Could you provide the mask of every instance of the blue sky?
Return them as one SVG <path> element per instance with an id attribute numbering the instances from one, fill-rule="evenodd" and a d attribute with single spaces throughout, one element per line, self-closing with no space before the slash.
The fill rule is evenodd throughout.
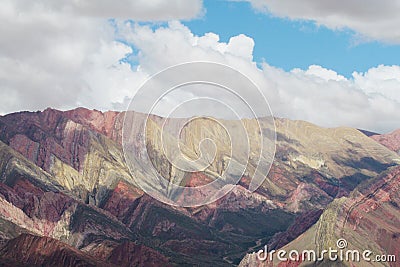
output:
<path id="1" fill-rule="evenodd" d="M 265 61 L 272 65 L 288 71 L 294 68 L 306 69 L 313 64 L 320 65 L 326 68 L 331 69 L 346 77 L 351 77 L 352 71 L 364 72 L 381 64 L 386 65 L 398 65 L 400 61 L 400 45 L 392 45 L 377 41 L 359 42 L 356 36 L 352 30 L 331 30 L 323 26 L 317 26 L 311 21 L 296 21 L 275 17 L 253 9 L 248 2 L 233 2 L 217 0 L 204 0 L 205 13 L 201 18 L 182 22 L 188 26 L 194 34 L 199 35 L 209 32 L 213 32 L 219 35 L 222 41 L 227 42 L 230 37 L 240 34 L 244 34 L 254 39 L 255 43 L 254 54 L 254 61 L 259 62 Z"/>
<path id="2" fill-rule="evenodd" d="M 177 64 L 193 61 L 211 61 L 228 65 L 243 72 L 255 82 L 268 100 L 274 115 L 295 120 L 304 120 L 326 127 L 349 126 L 385 133 L 400 127 L 400 60 L 400 0 L 350 0 L 346 1 L 314 0 L 153 0 L 88 1 L 84 6 L 78 1 L 61 0 L 55 5 L 52 1 L 2 0 L 0 4 L 0 34 L 2 38 L 0 45 L 0 114 L 24 110 L 42 110 L 48 107 L 66 110 L 80 106 L 102 110 L 125 110 L 129 101 L 143 82 L 157 72 Z M 180 104 L 181 98 L 170 97 L 168 107 Z M 209 97 L 218 97 L 217 92 L 213 92 Z M 192 111 L 201 113 L 205 107 Z"/>

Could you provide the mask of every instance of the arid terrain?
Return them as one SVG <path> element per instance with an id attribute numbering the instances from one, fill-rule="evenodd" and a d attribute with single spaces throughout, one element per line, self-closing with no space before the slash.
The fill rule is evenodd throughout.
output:
<path id="1" fill-rule="evenodd" d="M 338 238 L 346 238 L 350 246 L 362 249 L 366 246 L 375 252 L 400 255 L 400 145 L 399 130 L 389 134 L 368 136 L 355 128 L 322 128 L 307 122 L 276 118 L 276 153 L 271 169 L 262 185 L 254 192 L 249 191 L 250 177 L 256 163 L 250 160 L 243 177 L 226 196 L 210 204 L 192 208 L 173 207 L 160 202 L 146 194 L 136 184 L 133 174 L 145 180 L 147 174 L 130 172 L 125 162 L 122 147 L 122 132 L 124 113 L 99 111 L 80 108 L 68 111 L 48 109 L 41 112 L 19 112 L 0 117 L 0 266 L 235 266 L 271 266 L 271 262 L 258 263 L 250 254 L 267 244 L 272 248 L 307 248 L 320 249 L 335 243 Z M 149 144 L 146 148 L 155 167 L 159 172 L 168 177 L 177 172 L 167 159 L 156 141 L 160 117 L 150 116 Z M 214 174 L 223 172 L 228 148 L 220 141 L 215 160 L 208 171 L 182 174 L 187 186 L 204 184 L 214 179 Z M 185 131 L 185 146 L 194 153 L 196 145 L 206 130 L 218 140 L 222 133 L 209 121 L 198 120 Z M 261 121 L 262 131 L 272 131 L 272 126 Z M 279 266 L 299 266 L 299 262 L 285 262 Z M 390 266 L 389 263 L 371 263 L 371 266 Z M 251 146 L 257 146 L 257 139 L 252 138 Z M 253 123 L 250 119 L 246 124 L 251 130 Z"/>

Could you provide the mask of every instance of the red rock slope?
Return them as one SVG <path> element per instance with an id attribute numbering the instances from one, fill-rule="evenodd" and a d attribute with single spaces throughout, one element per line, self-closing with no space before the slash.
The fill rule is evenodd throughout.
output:
<path id="1" fill-rule="evenodd" d="M 92 257 L 73 247 L 52 238 L 46 237 L 41 237 L 28 234 L 23 234 L 18 237 L 9 241 L 0 251 L 0 266 L 62 266 L 67 267 L 88 266 L 116 266 L 109 263 L 104 263 Z"/>
<path id="2" fill-rule="evenodd" d="M 337 239 L 344 239 L 348 242 L 346 249 L 351 250 L 357 250 L 361 252 L 368 249 L 372 251 L 371 259 L 375 259 L 375 255 L 394 255 L 398 258 L 396 262 L 378 262 L 354 261 L 336 262 L 334 266 L 399 266 L 400 244 L 400 167 L 395 167 L 386 173 L 358 186 L 349 197 L 343 197 L 332 202 L 324 212 L 316 224 L 303 234 L 282 248 L 284 250 L 288 252 L 292 250 L 302 251 L 307 250 L 321 251 L 324 249 L 337 249 Z M 294 261 L 288 262 L 278 261 L 275 256 L 274 263 L 266 261 L 262 262 L 257 259 L 255 254 L 249 254 L 242 261 L 240 266 L 254 267 L 269 266 L 301 266 L 301 261 Z M 333 263 L 325 259 L 320 266 L 332 266 Z"/>
<path id="3" fill-rule="evenodd" d="M 370 138 L 372 138 L 383 145 L 392 150 L 398 153 L 400 153 L 400 129 L 399 129 L 387 134 L 377 135 L 375 135 Z"/>

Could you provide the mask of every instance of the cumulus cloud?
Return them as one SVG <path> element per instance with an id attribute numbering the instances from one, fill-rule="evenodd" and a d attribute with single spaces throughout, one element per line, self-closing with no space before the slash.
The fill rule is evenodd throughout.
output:
<path id="1" fill-rule="evenodd" d="M 84 10 L 71 12 L 74 7 L 66 1 L 64 7 L 41 1 L 21 6 L 23 1 L 1 1 L 0 16 L 0 33 L 2 37 L 0 43 L 0 112 L 5 113 L 22 110 L 35 110 L 50 107 L 64 109 L 82 106 L 104 110 L 111 109 L 124 109 L 137 88 L 151 75 L 175 64 L 192 61 L 210 61 L 222 63 L 236 68 L 249 77 L 258 85 L 268 99 L 275 116 L 306 120 L 325 126 L 335 126 L 344 125 L 383 132 L 398 128 L 400 101 L 400 75 L 399 66 L 378 66 L 363 73 L 355 72 L 352 78 L 348 79 L 333 71 L 314 64 L 305 70 L 297 69 L 288 72 L 264 63 L 260 67 L 253 59 L 254 40 L 243 34 L 232 36 L 228 42 L 222 42 L 217 34 L 211 32 L 201 36 L 193 34 L 189 28 L 177 21 L 172 21 L 163 26 L 145 25 L 123 20 L 108 21 L 103 18 L 104 14 L 86 14 Z M 177 105 L 186 97 L 196 97 L 196 87 L 191 90 L 165 99 L 165 107 Z M 219 109 L 193 105 L 193 112 L 201 112 L 205 110 L 212 114 L 221 115 Z M 222 101 L 225 95 L 211 88 L 197 88 Z M 178 5 L 180 1 L 173 1 Z"/>
<path id="2" fill-rule="evenodd" d="M 380 66 L 373 68 L 369 69 L 367 72 L 363 73 L 354 72 L 353 75 L 356 85 L 357 83 L 366 93 L 373 94 L 379 94 L 387 98 L 391 99 L 400 103 L 400 86 L 399 88 L 400 80 L 400 66 L 395 65 L 389 66 L 380 65 Z"/>
<path id="3" fill-rule="evenodd" d="M 386 93 L 391 90 L 400 92 L 400 83 L 396 78 L 398 74 L 394 71 L 388 71 L 386 77 L 381 82 L 388 82 L 385 86 L 377 87 L 367 87 L 363 81 L 365 80 L 369 83 L 379 83 L 378 80 L 367 73 L 354 73 L 352 79 L 347 79 L 337 74 L 333 71 L 321 67 L 311 66 L 306 70 L 295 69 L 290 72 L 286 72 L 268 65 L 264 64 L 263 69 L 266 79 L 273 80 L 280 95 L 279 104 L 276 105 L 272 104 L 275 113 L 285 117 L 310 121 L 320 125 L 331 127 L 342 126 L 348 126 L 365 129 L 373 130 L 379 132 L 386 132 L 399 127 L 400 114 L 396 110 L 400 109 L 400 102 L 392 95 Z M 380 66 L 374 69 L 380 71 L 392 68 L 387 66 Z M 327 73 L 331 74 L 327 77 Z"/>
<path id="4" fill-rule="evenodd" d="M 384 0 L 380 1 L 368 0 L 333 1 L 329 0 L 306 0 L 302 1 L 292 0 L 234 0 L 249 2 L 256 10 L 284 18 L 306 20 L 314 21 L 318 25 L 323 25 L 331 29 L 343 29 L 347 28 L 353 30 L 360 35 L 357 37 L 366 40 L 381 40 L 390 43 L 400 44 L 400 28 L 397 26 L 400 25 L 400 0 Z"/>
<path id="5" fill-rule="evenodd" d="M 219 41 L 219 36 L 214 33 L 208 33 L 203 36 L 196 36 L 186 27 L 178 22 L 172 22 L 168 26 L 155 29 L 130 23 L 124 23 L 118 26 L 127 42 L 138 48 L 138 59 L 142 68 L 145 72 L 154 73 L 166 67 L 187 61 L 206 60 L 227 64 L 236 68 L 256 82 L 268 99 L 273 112 L 277 116 L 310 121 L 320 125 L 332 127 L 339 126 L 349 126 L 368 129 L 383 132 L 399 127 L 400 115 L 397 111 L 400 107 L 399 95 L 400 93 L 399 66 L 380 66 L 371 69 L 365 73 L 354 73 L 352 78 L 348 79 L 332 70 L 327 69 L 317 65 L 311 65 L 307 70 L 297 69 L 288 72 L 264 63 L 260 68 L 252 59 L 254 42 L 251 38 L 244 35 L 240 35 L 233 37 L 226 43 Z M 172 100 L 178 104 L 181 100 L 175 96 Z M 214 95 L 218 100 L 218 95 L 215 91 Z"/>
<path id="6" fill-rule="evenodd" d="M 41 109 L 51 106 L 62 108 L 69 108 L 79 105 L 95 108 L 107 109 L 113 107 L 110 102 L 120 103 L 129 92 L 131 88 L 148 76 L 139 70 L 132 70 L 131 65 L 121 60 L 132 52 L 132 48 L 115 40 L 115 29 L 107 19 L 111 17 L 122 18 L 129 18 L 141 21 L 155 19 L 160 20 L 192 18 L 201 14 L 202 8 L 202 0 L 155 0 L 91 1 L 72 1 L 62 0 L 58 1 L 44 0 L 37 1 L 17 0 L 5 0 L 0 2 L 0 107 L 0 113 L 6 113 L 26 109 Z"/>

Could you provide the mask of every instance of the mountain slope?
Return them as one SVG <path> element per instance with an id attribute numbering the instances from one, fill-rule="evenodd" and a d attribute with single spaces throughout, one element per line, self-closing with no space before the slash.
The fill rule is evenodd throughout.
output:
<path id="1" fill-rule="evenodd" d="M 51 238 L 35 236 L 27 234 L 23 234 L 18 237 L 9 241 L 0 251 L 0 263 L 4 266 L 69 266 L 73 267 L 78 266 L 118 266 L 101 262 L 77 249 L 59 241 Z"/>
<path id="2" fill-rule="evenodd" d="M 324 249 L 332 248 L 337 249 L 337 240 L 344 238 L 347 242 L 346 250 L 357 250 L 361 252 L 368 249 L 372 251 L 371 260 L 376 255 L 400 255 L 400 167 L 395 167 L 371 180 L 361 184 L 347 197 L 343 197 L 332 202 L 323 213 L 318 222 L 303 234 L 287 245 L 281 248 L 288 252 L 292 250 L 302 251 L 305 250 L 313 250 L 319 253 Z M 362 260 L 358 261 L 342 261 L 339 266 L 398 266 L 397 262 L 367 262 Z M 255 254 L 249 254 L 242 261 L 240 266 L 272 266 L 271 261 L 259 261 Z M 307 266 L 312 263 L 306 261 L 302 265 L 301 261 L 281 262 L 275 258 L 273 264 L 281 266 Z M 317 266 L 329 266 L 334 263 L 328 261 L 326 255 L 325 260 L 317 262 Z"/>
<path id="3" fill-rule="evenodd" d="M 257 163 L 251 159 L 242 179 L 226 196 L 211 204 L 193 208 L 179 208 L 166 205 L 150 197 L 137 187 L 134 178 L 146 178 L 146 174 L 138 172 L 131 174 L 124 160 L 121 143 L 124 113 L 92 111 L 82 108 L 64 112 L 51 109 L 40 112 L 21 112 L 0 117 L 0 178 L 0 216 L 7 227 L 0 228 L 0 233 L 5 241 L 27 232 L 60 240 L 103 262 L 108 262 L 112 255 L 118 264 L 130 260 L 129 255 L 124 259 L 114 250 L 125 247 L 136 257 L 147 259 L 154 253 L 160 253 L 160 263 L 212 266 L 230 266 L 239 262 L 245 254 L 268 243 L 276 247 L 281 247 L 299 236 L 318 220 L 322 212 L 336 197 L 347 196 L 361 183 L 365 183 L 390 167 L 399 163 L 399 155 L 377 143 L 356 129 L 346 128 L 326 129 L 306 122 L 276 119 L 277 141 L 276 156 L 266 180 L 256 192 L 249 192 L 250 177 Z M 149 116 L 149 151 L 152 160 L 158 170 L 166 175 L 179 172 L 166 159 L 159 145 L 161 117 Z M 196 120 L 184 130 L 183 142 L 188 155 L 195 154 L 199 140 L 206 134 L 217 140 L 221 140 L 220 130 L 208 120 Z M 186 174 L 185 182 L 190 185 L 203 184 L 215 179 L 215 174 L 222 172 L 228 148 L 222 140 L 218 145 L 216 158 L 208 171 Z M 263 131 L 270 132 L 272 126 L 260 120 Z M 255 127 L 255 120 L 246 120 L 246 124 L 249 130 Z M 254 136 L 250 145 L 257 147 L 259 140 Z M 244 155 L 232 155 L 239 158 Z"/>
<path id="4" fill-rule="evenodd" d="M 378 135 L 374 135 L 370 138 L 372 138 L 386 147 L 400 154 L 400 129 L 399 129 L 387 134 Z"/>

